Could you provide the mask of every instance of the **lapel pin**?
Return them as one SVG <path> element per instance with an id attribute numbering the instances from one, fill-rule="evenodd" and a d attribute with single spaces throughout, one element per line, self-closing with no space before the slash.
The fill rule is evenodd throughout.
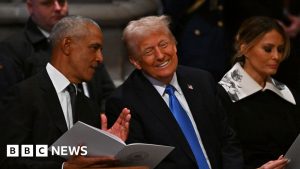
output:
<path id="1" fill-rule="evenodd" d="M 193 90 L 193 86 L 189 84 L 187 85 L 188 87 L 188 89 Z"/>

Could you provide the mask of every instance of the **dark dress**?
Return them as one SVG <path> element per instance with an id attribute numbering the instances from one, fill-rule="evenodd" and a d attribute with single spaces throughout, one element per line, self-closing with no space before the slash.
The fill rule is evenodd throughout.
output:
<path id="1" fill-rule="evenodd" d="M 218 84 L 218 96 L 220 99 L 228 114 L 229 122 L 237 134 L 242 146 L 245 164 L 245 168 L 256 168 L 269 161 L 277 159 L 280 155 L 284 155 L 297 136 L 299 131 L 299 110 L 296 105 L 291 104 L 280 97 L 271 90 L 259 91 L 251 95 L 236 102 L 232 102 L 228 94 L 222 86 Z"/>

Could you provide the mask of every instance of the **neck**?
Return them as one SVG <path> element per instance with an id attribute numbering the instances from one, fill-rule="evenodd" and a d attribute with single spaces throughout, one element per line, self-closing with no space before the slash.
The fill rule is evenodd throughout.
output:
<path id="1" fill-rule="evenodd" d="M 264 88 L 268 77 L 263 75 L 262 75 L 256 71 L 252 69 L 249 68 L 249 65 L 248 67 L 246 63 L 244 66 L 244 70 L 250 75 L 251 78 L 252 76 L 252 80 L 253 79 L 263 88 Z"/>

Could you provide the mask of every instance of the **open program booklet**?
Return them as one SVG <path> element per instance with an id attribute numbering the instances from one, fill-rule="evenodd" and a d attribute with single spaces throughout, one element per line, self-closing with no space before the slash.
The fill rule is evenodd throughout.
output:
<path id="1" fill-rule="evenodd" d="M 113 156 L 120 160 L 122 166 L 134 166 L 138 165 L 143 166 L 148 166 L 149 168 L 153 168 L 171 152 L 174 148 L 174 147 L 159 145 L 139 143 L 135 143 L 126 145 L 126 143 L 116 136 L 107 132 L 94 127 L 84 123 L 79 120 L 74 126 L 65 133 L 49 147 L 50 152 L 52 147 L 72 147 L 85 146 L 86 150 L 87 156 Z M 72 155 L 60 155 L 65 158 L 68 158 Z"/>
<path id="2" fill-rule="evenodd" d="M 285 155 L 285 158 L 289 159 L 289 162 L 286 168 L 287 169 L 299 169 L 300 167 L 300 134 L 299 134 L 289 149 Z"/>

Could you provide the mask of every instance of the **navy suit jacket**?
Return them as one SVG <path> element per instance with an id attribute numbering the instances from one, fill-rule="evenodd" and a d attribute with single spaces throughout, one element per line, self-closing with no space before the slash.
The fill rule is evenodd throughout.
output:
<path id="1" fill-rule="evenodd" d="M 118 115 L 114 112 L 119 112 L 124 106 L 131 110 L 132 117 L 130 127 L 128 143 L 136 142 L 140 142 L 165 145 L 174 146 L 175 148 L 156 168 L 168 169 L 183 168 L 196 169 L 197 165 L 192 152 L 180 128 L 165 102 L 153 86 L 144 76 L 141 71 L 135 70 L 124 83 L 113 94 L 108 100 L 106 106 L 106 113 L 111 125 Z M 235 139 L 233 131 L 229 128 L 224 114 L 215 97 L 215 84 L 211 75 L 203 71 L 191 68 L 183 67 L 179 67 L 177 71 L 178 82 L 183 92 L 194 118 L 204 146 L 212 167 L 212 169 L 237 169 L 242 168 L 242 158 L 240 150 L 237 146 L 238 144 Z"/>
<path id="2" fill-rule="evenodd" d="M 4 96 L 0 102 L 0 110 L 1 114 L 0 123 L 0 131 L 1 135 L 0 144 L 1 151 L 0 152 L 0 169 L 6 169 L 10 168 L 17 169 L 61 169 L 61 164 L 65 160 L 57 156 L 53 156 L 46 158 L 37 157 L 39 158 L 30 157 L 32 158 L 6 158 L 6 144 L 15 144 L 19 145 L 24 144 L 45 144 L 50 145 L 60 137 L 63 133 L 67 131 L 67 127 L 61 106 L 54 87 L 45 69 L 44 71 L 20 83 L 12 88 L 8 94 Z M 99 111 L 96 104 L 82 94 L 78 94 L 80 102 L 78 102 L 76 109 L 79 116 L 79 120 L 94 126 L 100 128 Z"/>

